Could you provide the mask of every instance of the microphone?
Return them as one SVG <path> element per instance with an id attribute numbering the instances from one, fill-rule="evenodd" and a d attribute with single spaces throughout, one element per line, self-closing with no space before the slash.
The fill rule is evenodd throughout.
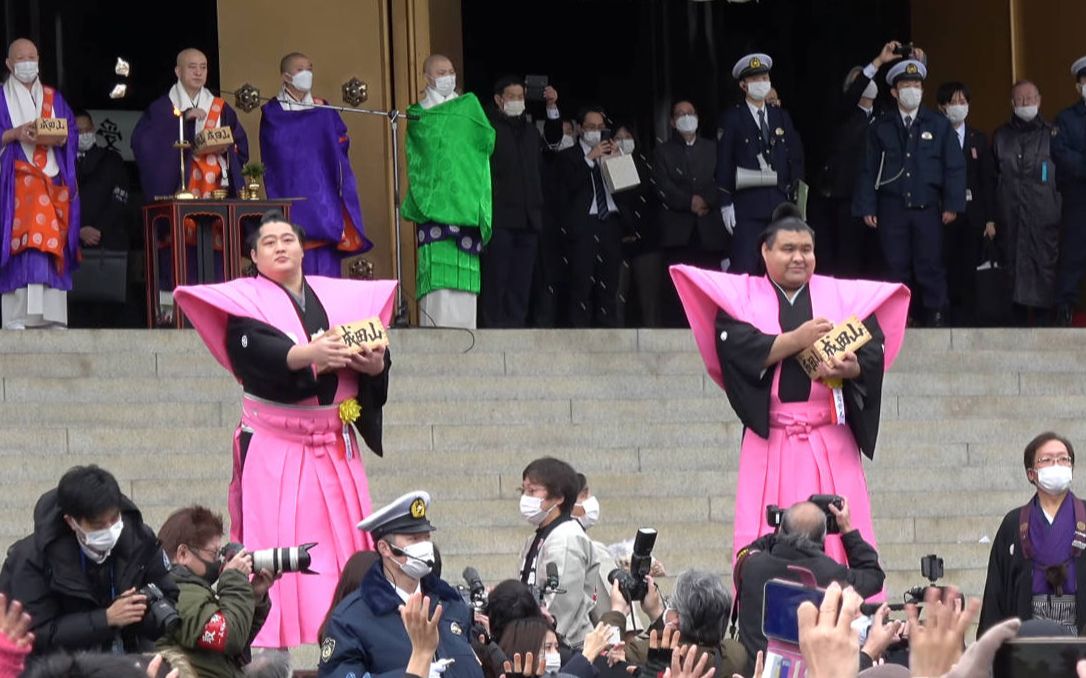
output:
<path id="1" fill-rule="evenodd" d="M 397 556 L 401 556 L 424 563 L 428 567 L 433 568 L 434 564 L 434 561 L 417 557 L 410 554 L 398 547 L 391 544 L 389 544 L 390 549 L 393 554 Z"/>
<path id="2" fill-rule="evenodd" d="M 545 568 L 547 577 L 546 587 L 553 591 L 558 591 L 560 583 L 557 566 L 554 562 L 547 563 Z"/>
<path id="3" fill-rule="evenodd" d="M 477 570 L 471 566 L 466 566 L 462 573 L 462 577 L 468 585 L 473 596 L 486 589 Z"/>

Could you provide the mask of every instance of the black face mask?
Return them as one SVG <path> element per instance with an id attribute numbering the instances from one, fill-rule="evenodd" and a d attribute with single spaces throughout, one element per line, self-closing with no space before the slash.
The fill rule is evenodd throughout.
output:
<path id="1" fill-rule="evenodd" d="M 208 561 L 199 556 L 197 553 L 193 552 L 194 557 L 202 563 L 205 567 L 205 572 L 202 576 L 208 583 L 210 585 L 214 585 L 221 573 L 222 564 L 221 560 Z"/>

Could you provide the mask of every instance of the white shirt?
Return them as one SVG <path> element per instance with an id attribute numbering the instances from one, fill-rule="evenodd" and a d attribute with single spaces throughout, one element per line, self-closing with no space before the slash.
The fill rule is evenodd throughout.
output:
<path id="1" fill-rule="evenodd" d="M 745 100 L 747 105 L 755 122 L 756 126 L 760 131 L 761 127 L 761 123 L 759 117 L 759 111 L 765 111 L 764 115 L 764 119 L 768 127 L 768 113 L 763 100 L 761 108 L 749 100 Z"/>
<path id="2" fill-rule="evenodd" d="M 419 102 L 420 106 L 425 110 L 427 110 L 458 97 L 458 93 L 454 91 L 446 97 L 440 94 L 432 88 L 426 88 L 426 97 Z"/>
<path id="3" fill-rule="evenodd" d="M 596 161 L 588 158 L 587 155 L 593 148 L 587 144 L 582 139 L 579 142 L 585 154 L 585 162 L 591 168 L 596 167 Z M 614 202 L 611 194 L 607 189 L 604 183 L 604 188 L 606 195 L 606 200 L 609 213 L 619 212 L 617 206 Z M 593 192 L 593 199 L 590 206 L 589 215 L 598 215 L 595 181 L 592 182 Z"/>
<path id="4" fill-rule="evenodd" d="M 419 590 L 419 586 L 417 582 L 415 590 L 416 591 L 408 592 L 398 586 L 393 584 L 396 594 L 406 603 L 410 597 L 412 595 Z"/>
<path id="5" fill-rule="evenodd" d="M 964 121 L 963 123 L 956 128 L 955 131 L 958 137 L 959 141 L 960 147 L 964 149 L 966 128 Z"/>
<path id="6" fill-rule="evenodd" d="M 313 103 L 315 103 L 311 92 L 306 92 L 301 102 L 295 98 L 283 84 L 280 90 L 277 99 L 282 109 L 289 112 L 312 110 Z"/>
<path id="7" fill-rule="evenodd" d="M 910 121 L 909 122 L 910 124 L 915 123 L 919 109 L 911 111 L 904 111 L 899 106 L 899 114 L 902 120 L 903 124 L 905 124 L 905 118 L 909 117 Z M 909 125 L 906 125 L 908 129 Z"/>

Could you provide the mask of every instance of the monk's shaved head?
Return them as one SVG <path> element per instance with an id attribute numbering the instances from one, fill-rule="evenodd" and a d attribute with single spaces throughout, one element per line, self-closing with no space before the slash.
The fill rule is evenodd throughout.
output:
<path id="1" fill-rule="evenodd" d="M 203 61 L 206 65 L 207 57 L 203 52 L 194 48 L 186 48 L 178 53 L 176 61 L 176 66 L 180 68 L 193 61 Z"/>
<path id="2" fill-rule="evenodd" d="M 292 52 L 282 57 L 280 64 L 280 73 L 294 73 L 298 62 L 304 62 L 311 66 L 311 61 L 304 53 L 298 52 Z"/>
<path id="3" fill-rule="evenodd" d="M 454 74 L 455 70 L 451 61 L 447 56 L 437 53 L 429 55 L 423 64 L 424 74 L 433 78 L 448 74 Z"/>
<path id="4" fill-rule="evenodd" d="M 7 57 L 10 61 L 34 60 L 38 60 L 38 53 L 36 45 L 30 40 L 25 38 L 18 38 L 12 42 L 9 46 Z"/>

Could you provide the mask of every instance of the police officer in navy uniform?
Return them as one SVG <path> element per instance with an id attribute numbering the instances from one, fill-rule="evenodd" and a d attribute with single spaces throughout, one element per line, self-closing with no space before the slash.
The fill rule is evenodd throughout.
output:
<path id="1" fill-rule="evenodd" d="M 1062 196 L 1062 220 L 1056 295 L 1057 325 L 1071 326 L 1073 313 L 1080 296 L 1080 285 L 1086 272 L 1086 102 L 1080 100 L 1063 111 L 1056 117 L 1056 132 L 1051 144 L 1051 150 L 1057 170 L 1057 184 Z M 1082 99 L 1086 99 L 1086 55 L 1073 62 L 1071 70 L 1076 79 L 1076 88 Z"/>
<path id="2" fill-rule="evenodd" d="M 438 646 L 429 675 L 441 674 L 444 678 L 483 678 L 482 670 L 468 639 L 474 615 L 456 590 L 432 572 L 435 558 L 431 535 L 434 528 L 428 520 L 430 497 L 424 490 L 406 493 L 358 524 L 358 528 L 371 533 L 381 558 L 364 576 L 359 589 L 345 598 L 334 610 L 322 640 L 318 675 L 322 678 L 361 678 L 368 674 L 374 678 L 402 678 L 412 651 L 411 643 L 398 609 L 419 589 L 430 599 L 431 613 L 438 603 L 442 606 Z"/>
<path id="3" fill-rule="evenodd" d="M 966 167 L 958 137 L 947 118 L 920 105 L 923 81 L 927 74 L 926 65 L 915 59 L 906 59 L 891 68 L 886 79 L 898 106 L 884 114 L 869 128 L 865 160 L 854 195 L 853 214 L 863 218 L 867 226 L 877 229 L 891 280 L 905 283 L 914 280 L 913 291 L 917 291 L 931 327 L 945 326 L 948 301 L 946 273 L 942 254 L 943 228 L 966 209 Z"/>
<path id="4" fill-rule="evenodd" d="M 787 112 L 780 107 L 766 105 L 766 98 L 771 88 L 770 75 L 772 60 L 767 54 L 755 53 L 742 57 L 731 70 L 745 96 L 745 101 L 722 114 L 718 136 L 717 186 L 721 189 L 720 208 L 725 227 L 732 235 L 730 271 L 738 273 L 755 273 L 760 258 L 759 239 L 778 204 L 791 200 L 796 182 L 804 178 L 804 157 L 800 139 Z M 768 184 L 741 188 L 737 185 L 737 172 L 740 168 L 762 173 Z M 770 173 L 775 173 L 775 182 Z"/>

